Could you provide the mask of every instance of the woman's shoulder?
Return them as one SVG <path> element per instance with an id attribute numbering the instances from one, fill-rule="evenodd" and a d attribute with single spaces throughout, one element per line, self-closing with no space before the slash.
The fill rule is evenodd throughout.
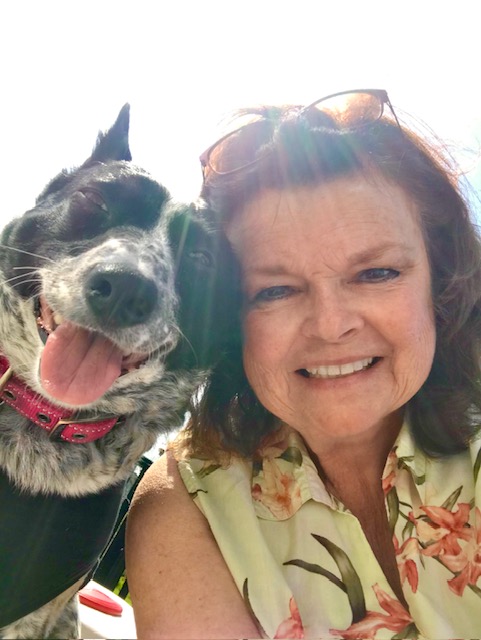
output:
<path id="1" fill-rule="evenodd" d="M 138 635 L 146 639 L 198 637 L 199 628 L 203 630 L 203 637 L 220 637 L 225 624 L 225 612 L 229 611 L 229 618 L 235 637 L 258 637 L 258 633 L 215 541 L 207 521 L 193 500 L 182 479 L 173 452 L 168 450 L 145 474 L 135 493 L 129 515 L 126 544 L 126 556 L 130 592 L 134 606 Z"/>
<path id="2" fill-rule="evenodd" d="M 167 450 L 158 460 L 154 462 L 144 475 L 137 488 L 132 501 L 128 519 L 133 520 L 137 513 L 145 513 L 145 517 L 155 519 L 157 512 L 162 511 L 162 519 L 164 520 L 168 514 L 170 508 L 175 509 L 178 518 L 179 509 L 195 509 L 195 508 L 179 472 L 177 461 L 171 451 Z"/>
<path id="3" fill-rule="evenodd" d="M 136 489 L 129 511 L 127 526 L 127 538 L 130 557 L 154 553 L 158 552 L 160 547 L 173 550 L 175 549 L 182 553 L 182 548 L 187 548 L 199 537 L 205 535 L 208 526 L 204 517 L 192 499 L 179 473 L 177 462 L 171 452 L 167 452 L 149 468 Z"/>

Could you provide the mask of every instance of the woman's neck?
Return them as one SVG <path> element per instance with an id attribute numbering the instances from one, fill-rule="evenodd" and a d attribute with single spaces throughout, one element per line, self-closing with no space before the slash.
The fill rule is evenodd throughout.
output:
<path id="1" fill-rule="evenodd" d="M 388 455 L 392 448 L 402 426 L 403 414 L 399 413 L 391 416 L 382 423 L 371 430 L 352 437 L 335 439 L 328 442 L 323 438 L 310 437 L 305 439 L 312 458 L 318 469 L 320 475 L 328 488 L 332 490 L 334 494 L 356 492 L 362 487 L 364 493 L 378 490 Z"/>

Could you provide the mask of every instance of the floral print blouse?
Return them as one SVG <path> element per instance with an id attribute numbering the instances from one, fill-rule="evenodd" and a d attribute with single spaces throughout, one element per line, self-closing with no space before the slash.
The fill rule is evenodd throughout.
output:
<path id="1" fill-rule="evenodd" d="M 481 490 L 478 478 L 481 461 L 481 440 L 475 441 L 467 452 L 440 459 L 429 458 L 417 448 L 405 423 L 387 460 L 382 479 L 387 515 L 392 531 L 401 583 L 409 611 L 396 598 L 377 561 L 356 518 L 326 490 L 300 436 L 286 427 L 270 436 L 254 460 L 235 458 L 225 468 L 203 459 L 178 459 L 179 471 L 188 490 L 208 521 L 225 560 L 248 607 L 265 638 L 423 639 L 481 638 Z"/>

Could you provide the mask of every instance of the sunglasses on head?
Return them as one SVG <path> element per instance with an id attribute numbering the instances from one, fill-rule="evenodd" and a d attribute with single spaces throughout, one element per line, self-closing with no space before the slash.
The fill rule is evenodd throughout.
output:
<path id="1" fill-rule="evenodd" d="M 320 129 L 345 132 L 357 130 L 380 120 L 387 104 L 397 125 L 401 126 L 386 91 L 379 89 L 360 89 L 340 92 L 326 96 L 304 107 L 294 106 L 286 111 L 281 108 L 265 107 L 242 113 L 235 123 L 235 129 L 223 136 L 201 154 L 200 159 L 204 180 L 208 177 L 209 171 L 219 175 L 228 175 L 246 168 L 256 163 L 263 157 L 262 148 L 269 143 L 278 123 L 291 117 L 304 116 L 311 125 Z"/>

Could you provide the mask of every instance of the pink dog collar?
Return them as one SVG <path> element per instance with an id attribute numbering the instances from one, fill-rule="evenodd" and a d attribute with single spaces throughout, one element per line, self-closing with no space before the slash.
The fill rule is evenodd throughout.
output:
<path id="1" fill-rule="evenodd" d="M 53 405 L 27 386 L 21 379 L 14 375 L 6 357 L 0 354 L 0 401 L 10 406 L 29 420 L 48 432 L 52 438 L 57 437 L 66 442 L 73 443 L 87 443 L 99 439 L 108 433 L 118 421 L 118 416 L 95 421 L 90 420 L 86 421 L 72 419 L 75 411 Z"/>

